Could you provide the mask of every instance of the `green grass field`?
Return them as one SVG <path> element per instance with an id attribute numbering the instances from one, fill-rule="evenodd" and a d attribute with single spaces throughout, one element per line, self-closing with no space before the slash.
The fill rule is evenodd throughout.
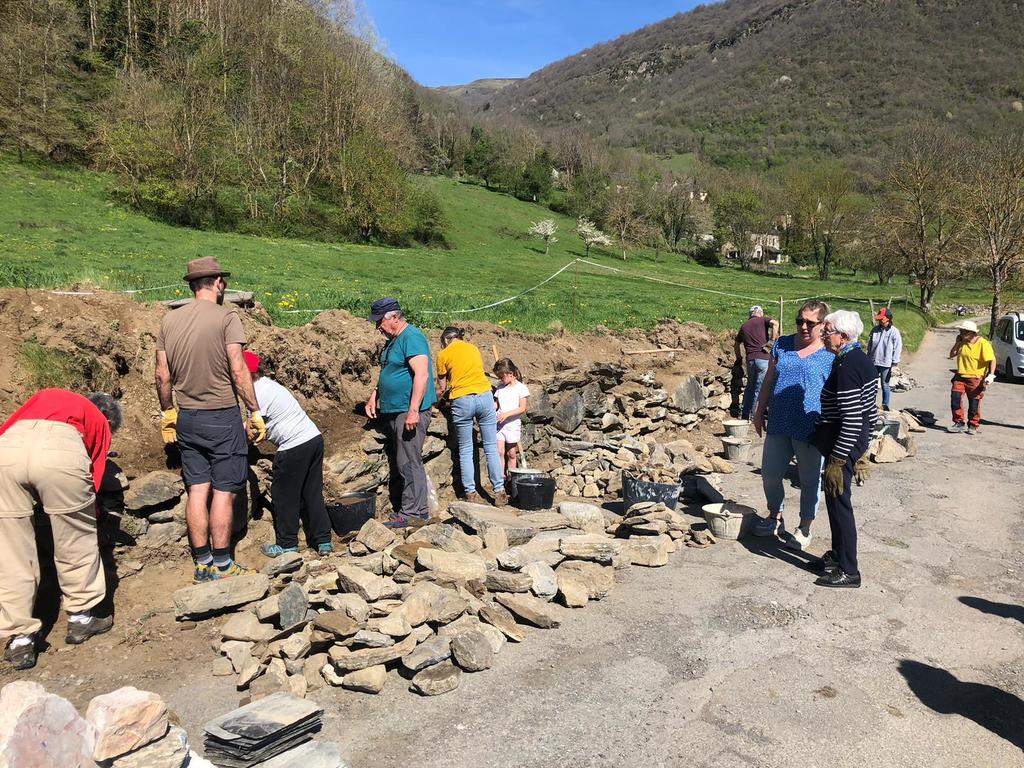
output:
<path id="1" fill-rule="evenodd" d="M 828 295 L 875 300 L 908 296 L 905 277 L 886 287 L 874 286 L 859 278 L 841 277 L 824 283 L 812 278 L 812 270 L 780 276 L 745 273 L 731 266 L 704 268 L 673 255 L 633 252 L 624 263 L 618 253 L 591 251 L 591 262 L 628 271 L 623 275 L 580 263 L 523 297 L 480 312 L 459 312 L 521 293 L 585 253 L 573 230 L 574 222 L 539 206 L 443 177 L 417 180 L 437 191 L 449 215 L 451 250 L 409 249 L 266 238 L 190 230 L 152 221 L 111 201 L 109 176 L 40 164 L 20 164 L 0 155 L 0 286 L 57 288 L 92 286 L 113 290 L 151 289 L 135 295 L 146 300 L 175 298 L 187 290 L 181 279 L 186 262 L 197 255 L 216 255 L 232 273 L 231 288 L 253 291 L 281 325 L 305 323 L 319 309 L 343 308 L 362 315 L 374 298 L 392 294 L 400 299 L 415 323 L 436 327 L 466 319 L 484 320 L 527 331 L 543 331 L 556 322 L 569 329 L 651 327 L 661 318 L 698 321 L 714 329 L 733 328 L 745 318 L 748 306 L 756 301 L 777 317 L 779 297 L 785 298 L 785 328 L 790 332 L 797 298 Z M 896 303 L 897 319 L 910 347 L 916 347 L 928 326 L 927 318 Z M 559 223 L 558 241 L 545 256 L 543 244 L 524 235 L 531 221 L 552 217 Z M 960 286 L 941 295 L 942 301 L 987 302 L 983 288 Z M 869 326 L 868 305 L 834 301 L 836 306 L 859 309 Z"/>

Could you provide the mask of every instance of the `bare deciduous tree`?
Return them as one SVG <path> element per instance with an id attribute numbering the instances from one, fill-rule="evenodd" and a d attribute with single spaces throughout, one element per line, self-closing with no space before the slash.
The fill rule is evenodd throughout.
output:
<path id="1" fill-rule="evenodd" d="M 1011 133 L 981 142 L 970 150 L 961 182 L 960 206 L 959 211 L 963 221 L 968 258 L 976 258 L 984 267 L 991 284 L 990 335 L 994 330 L 1002 311 L 1002 293 L 1008 282 L 1024 268 L 1024 140 L 1019 133 Z"/>
<path id="2" fill-rule="evenodd" d="M 886 175 L 888 189 L 877 215 L 877 229 L 884 238 L 884 244 L 899 260 L 901 268 L 909 272 L 918 285 L 920 307 L 926 311 L 930 310 L 937 289 L 942 281 L 957 272 L 964 234 L 958 199 L 962 169 L 960 149 L 949 136 L 941 132 L 928 130 L 917 135 L 898 148 L 889 163 Z"/>

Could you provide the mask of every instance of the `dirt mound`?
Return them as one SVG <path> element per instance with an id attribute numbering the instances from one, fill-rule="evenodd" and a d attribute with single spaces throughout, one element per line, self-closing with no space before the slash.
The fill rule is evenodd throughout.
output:
<path id="1" fill-rule="evenodd" d="M 74 296 L 44 291 L 0 289 L 0 416 L 7 416 L 38 387 L 55 386 L 84 391 L 100 388 L 122 397 L 126 422 L 114 442 L 129 476 L 165 466 L 165 456 L 158 432 L 159 409 L 153 384 L 155 339 L 165 308 L 158 304 L 144 304 L 122 295 L 100 292 Z M 323 313 L 307 325 L 290 328 L 273 327 L 260 307 L 242 314 L 250 348 L 263 357 L 267 372 L 295 393 L 325 433 L 329 453 L 358 441 L 365 421 L 357 412 L 375 380 L 377 359 L 384 340 L 366 320 L 341 310 Z M 662 379 L 715 367 L 722 357 L 721 339 L 701 326 L 666 321 L 650 332 L 566 334 L 527 334 L 484 323 L 466 322 L 466 338 L 481 348 L 488 367 L 496 357 L 512 357 L 528 381 L 541 382 L 556 373 L 599 361 L 616 362 L 631 368 L 659 368 Z M 439 349 L 439 330 L 427 331 L 433 350 Z M 651 353 L 658 346 L 683 352 Z"/>

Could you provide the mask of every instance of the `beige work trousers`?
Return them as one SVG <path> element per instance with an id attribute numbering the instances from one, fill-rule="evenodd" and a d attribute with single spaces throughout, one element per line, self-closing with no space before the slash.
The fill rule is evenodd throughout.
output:
<path id="1" fill-rule="evenodd" d="M 32 615 L 40 578 L 40 567 L 30 502 L 26 507 L 25 501 L 40 500 L 53 531 L 54 562 L 67 613 L 81 613 L 99 604 L 106 595 L 106 584 L 97 542 L 94 494 L 88 456 L 78 431 L 69 425 L 55 422 L 27 421 L 16 424 L 0 438 L 0 639 L 37 633 L 42 623 Z"/>

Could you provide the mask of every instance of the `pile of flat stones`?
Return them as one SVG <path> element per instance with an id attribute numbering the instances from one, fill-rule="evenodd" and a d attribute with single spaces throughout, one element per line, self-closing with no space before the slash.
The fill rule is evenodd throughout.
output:
<path id="1" fill-rule="evenodd" d="M 621 469 L 638 465 L 648 466 L 658 440 L 664 442 L 668 435 L 693 430 L 704 420 L 713 416 L 720 418 L 727 413 L 732 400 L 723 374 L 684 375 L 671 389 L 662 385 L 653 371 L 638 371 L 611 363 L 594 363 L 588 367 L 563 371 L 540 382 L 529 382 L 531 393 L 529 410 L 524 419 L 522 445 L 532 465 L 564 461 L 555 474 L 559 490 L 567 495 L 589 498 L 617 494 Z M 384 482 L 388 475 L 383 434 L 368 430 L 356 450 L 345 448 L 325 461 L 326 475 L 332 486 L 341 490 Z M 451 485 L 453 465 L 446 419 L 433 418 L 424 447 L 424 461 L 432 486 L 439 490 Z M 708 457 L 681 443 L 668 461 L 683 471 L 705 472 L 728 471 L 720 457 Z"/>
<path id="2" fill-rule="evenodd" d="M 897 423 L 897 430 L 895 435 L 890 434 L 886 431 L 879 430 L 873 436 L 869 445 L 868 454 L 873 462 L 878 464 L 895 463 L 916 455 L 917 447 L 915 433 L 923 433 L 925 428 L 912 412 L 906 411 L 891 411 L 883 414 L 886 421 Z"/>
<path id="3" fill-rule="evenodd" d="M 556 629 L 571 610 L 603 598 L 614 588 L 617 572 L 632 566 L 666 566 L 672 553 L 694 540 L 689 524 L 676 512 L 658 503 L 635 504 L 623 517 L 586 502 L 564 502 L 552 510 L 519 514 L 483 505 L 455 501 L 446 511 L 421 527 L 395 531 L 374 520 L 367 520 L 342 553 L 307 561 L 297 552 L 271 560 L 260 573 L 185 587 L 173 595 L 177 618 L 184 621 L 202 619 L 234 609 L 220 628 L 212 674 L 232 676 L 249 701 L 281 690 L 300 697 L 325 685 L 373 694 L 396 682 L 422 695 L 442 694 L 458 687 L 462 675 L 489 669 L 508 642 L 519 643 L 536 630 Z"/>

